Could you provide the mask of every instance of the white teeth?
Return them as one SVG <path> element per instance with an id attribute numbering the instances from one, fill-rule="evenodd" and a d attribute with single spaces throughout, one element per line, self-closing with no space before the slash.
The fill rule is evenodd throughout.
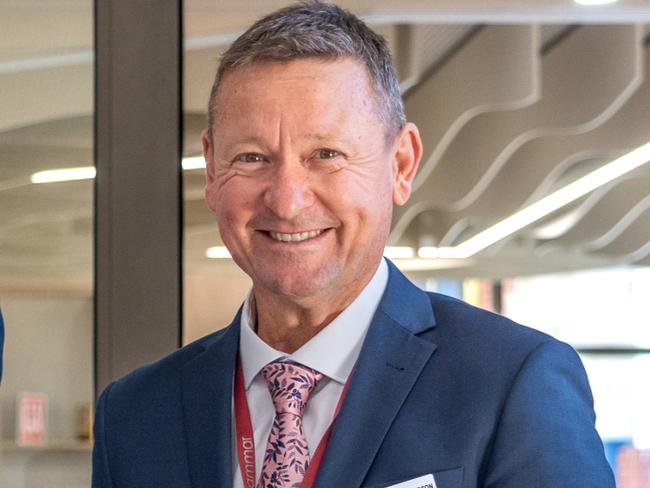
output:
<path id="1" fill-rule="evenodd" d="M 321 234 L 323 230 L 312 230 L 314 231 L 309 231 L 294 233 L 282 233 L 270 231 L 269 233 L 272 238 L 276 240 L 287 242 L 298 242 L 313 238 Z"/>

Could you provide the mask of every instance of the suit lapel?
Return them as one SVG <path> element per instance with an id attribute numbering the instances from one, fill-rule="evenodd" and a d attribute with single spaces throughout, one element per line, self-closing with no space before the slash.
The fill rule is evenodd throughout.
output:
<path id="1" fill-rule="evenodd" d="M 232 486 L 232 397 L 234 369 L 239 342 L 239 313 L 233 322 L 223 333 L 207 343 L 203 352 L 183 367 L 182 376 L 182 401 L 191 478 L 193 488 L 208 488 Z"/>
<path id="2" fill-rule="evenodd" d="M 435 344 L 416 336 L 435 326 L 435 320 L 428 296 L 412 284 L 389 262 L 390 275 L 386 290 L 371 324 L 355 367 L 349 388 L 340 413 L 333 427 L 332 436 L 316 480 L 315 488 L 330 488 L 334 486 L 359 487 L 363 481 L 391 425 L 425 365 L 436 348 Z"/>

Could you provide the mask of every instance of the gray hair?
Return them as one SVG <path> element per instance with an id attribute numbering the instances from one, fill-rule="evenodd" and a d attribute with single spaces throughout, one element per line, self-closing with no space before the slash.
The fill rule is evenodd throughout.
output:
<path id="1" fill-rule="evenodd" d="M 356 59 L 365 66 L 373 88 L 379 117 L 386 127 L 388 136 L 393 136 L 407 123 L 395 71 L 386 41 L 356 16 L 338 6 L 317 0 L 309 0 L 278 10 L 259 20 L 238 38 L 223 55 L 211 91 L 208 108 L 208 126 L 211 134 L 215 115 L 217 93 L 224 76 L 237 68 L 257 62 L 272 61 L 288 61 L 301 58 L 314 57 L 334 60 L 345 57 Z"/>

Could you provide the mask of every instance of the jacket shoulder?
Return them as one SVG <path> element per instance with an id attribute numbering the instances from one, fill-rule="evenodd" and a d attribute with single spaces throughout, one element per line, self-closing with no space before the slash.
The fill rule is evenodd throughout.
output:
<path id="1" fill-rule="evenodd" d="M 110 389 L 112 399 L 124 398 L 132 401 L 136 398 L 150 398 L 163 395 L 171 389 L 175 390 L 178 385 L 178 378 L 183 366 L 202 353 L 210 345 L 221 338 L 228 328 L 224 328 L 190 343 L 156 361 L 141 366 L 110 384 L 106 389 Z"/>
<path id="2" fill-rule="evenodd" d="M 486 347 L 508 346 L 512 347 L 533 348 L 545 342 L 560 342 L 551 336 L 543 332 L 518 323 L 504 316 L 469 304 L 461 300 L 440 294 L 427 292 L 436 318 L 436 328 L 441 336 L 458 339 L 472 344 L 479 343 Z"/>
<path id="3" fill-rule="evenodd" d="M 568 345 L 543 332 L 517 323 L 503 316 L 468 304 L 460 300 L 434 293 L 428 293 L 436 319 L 436 326 L 431 333 L 431 339 L 437 343 L 439 348 L 436 354 L 441 356 L 440 359 L 474 379 L 480 378 L 489 379 L 493 386 L 499 377 L 504 383 L 504 387 L 515 378 L 519 371 L 530 357 L 536 357 L 535 352 L 539 350 L 549 351 L 550 355 L 547 359 L 554 357 L 556 361 L 564 362 L 569 357 L 577 358 L 577 353 Z"/>

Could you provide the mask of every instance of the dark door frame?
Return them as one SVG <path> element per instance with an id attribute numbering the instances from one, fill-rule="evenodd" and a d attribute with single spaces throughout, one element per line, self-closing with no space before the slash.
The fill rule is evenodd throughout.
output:
<path id="1" fill-rule="evenodd" d="M 110 382 L 142 364 L 153 361 L 180 346 L 182 334 L 182 181 L 181 167 L 182 147 L 182 0 L 95 0 L 95 162 L 97 170 L 95 186 L 95 388 L 98 393 Z"/>

